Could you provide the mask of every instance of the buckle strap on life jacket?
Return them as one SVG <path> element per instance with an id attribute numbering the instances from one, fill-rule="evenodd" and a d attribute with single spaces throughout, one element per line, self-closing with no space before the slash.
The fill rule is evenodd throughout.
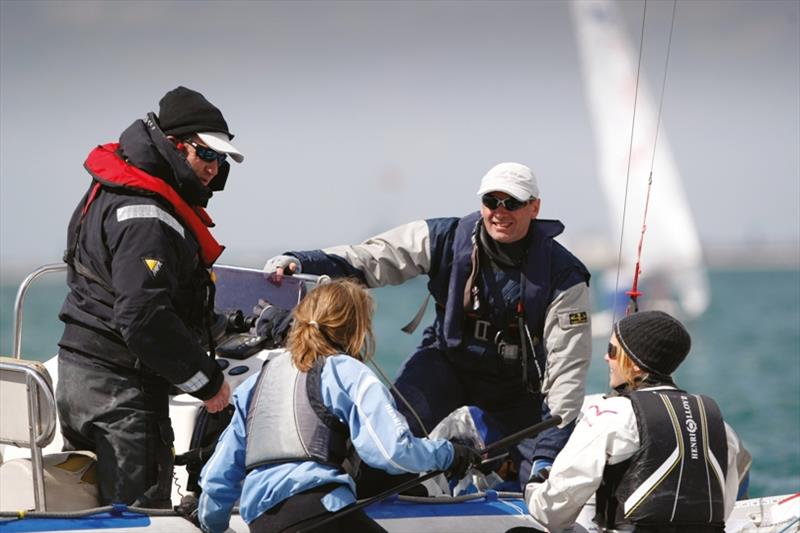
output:
<path id="1" fill-rule="evenodd" d="M 531 337 L 524 319 L 524 313 L 520 311 L 521 304 L 518 303 L 518 310 L 513 321 L 509 321 L 504 327 L 499 328 L 490 322 L 473 313 L 466 313 L 464 323 L 464 335 L 480 342 L 489 343 L 495 346 L 497 355 L 504 364 L 510 364 L 516 362 L 521 365 L 522 380 L 529 392 L 539 392 L 544 375 L 540 362 L 537 358 L 535 347 L 540 341 L 538 337 Z M 529 357 L 533 358 L 533 365 L 536 372 L 536 376 L 529 376 Z"/>

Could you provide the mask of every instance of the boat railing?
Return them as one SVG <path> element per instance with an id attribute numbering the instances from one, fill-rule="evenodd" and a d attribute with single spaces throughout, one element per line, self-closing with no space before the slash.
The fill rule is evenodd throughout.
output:
<path id="1" fill-rule="evenodd" d="M 33 282 L 38 278 L 46 274 L 58 272 L 64 272 L 68 269 L 66 263 L 54 263 L 44 265 L 31 272 L 21 283 L 17 292 L 14 309 L 14 333 L 13 356 L 16 359 L 21 359 L 23 314 L 24 300 L 28 289 Z M 321 284 L 331 281 L 329 277 L 325 275 L 320 276 L 307 274 L 296 274 L 292 276 L 296 280 L 308 282 L 314 284 Z M 261 270 L 230 266 L 220 265 L 224 268 L 246 272 L 262 273 Z M 302 293 L 298 292 L 298 300 L 302 297 Z"/>
<path id="2" fill-rule="evenodd" d="M 30 449 L 34 503 L 36 511 L 45 511 L 46 505 L 45 484 L 42 449 L 53 440 L 56 427 L 56 403 L 52 383 L 46 370 L 40 363 L 21 361 L 23 314 L 26 293 L 34 280 L 45 274 L 66 271 L 67 265 L 63 263 L 55 263 L 41 266 L 32 272 L 21 282 L 17 292 L 14 307 L 14 328 L 13 359 L 6 358 L 0 361 L 0 379 L 3 385 L 3 397 L 7 394 L 0 409 L 11 409 L 4 413 L 0 443 Z M 25 393 L 27 410 L 22 412 L 27 416 L 21 416 L 17 401 L 11 401 L 10 396 L 17 396 Z"/>
<path id="3" fill-rule="evenodd" d="M 13 357 L 0 360 L 0 380 L 3 384 L 3 411 L 19 404 L 15 401 L 8 401 L 7 395 L 19 396 L 23 394 L 27 395 L 27 411 L 24 415 L 17 410 L 4 412 L 0 443 L 29 448 L 31 453 L 35 507 L 38 512 L 46 509 L 44 470 L 42 449 L 52 441 L 56 427 L 56 414 L 57 410 L 52 383 L 46 369 L 39 363 L 22 360 L 22 340 L 25 297 L 33 282 L 46 274 L 66 272 L 68 266 L 62 262 L 44 265 L 31 272 L 20 284 L 16 296 L 14 307 L 14 326 Z M 297 274 L 292 281 L 319 284 L 329 281 L 329 277 L 303 274 Z M 244 271 L 262 272 L 238 267 L 224 267 Z M 298 298 L 302 298 L 302 291 L 298 291 Z"/>
<path id="4" fill-rule="evenodd" d="M 49 375 L 42 364 L 7 358 L 2 358 L 0 362 L 0 378 L 3 400 L 0 409 L 2 420 L 0 427 L 0 443 L 29 448 L 31 452 L 34 502 L 36 511 L 45 511 L 46 500 L 42 449 L 53 440 L 56 426 L 56 403 Z M 12 397 L 17 397 L 24 393 L 27 398 L 27 410 L 20 411 L 18 401 L 12 401 Z"/>
<path id="5" fill-rule="evenodd" d="M 57 272 L 66 272 L 67 266 L 65 263 L 45 264 L 29 274 L 21 283 L 17 292 L 14 308 L 14 333 L 13 356 L 16 359 L 21 359 L 22 331 L 23 309 L 25 296 L 28 289 L 34 280 L 45 274 Z"/>

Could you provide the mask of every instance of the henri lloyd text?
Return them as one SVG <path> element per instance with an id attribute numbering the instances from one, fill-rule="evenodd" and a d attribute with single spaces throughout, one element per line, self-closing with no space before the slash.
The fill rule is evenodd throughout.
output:
<path id="1" fill-rule="evenodd" d="M 689 434 L 690 457 L 694 460 L 698 459 L 697 438 L 696 432 L 697 430 L 697 425 L 693 418 L 688 396 L 681 395 L 681 399 L 684 411 L 685 421 L 685 426 Z"/>

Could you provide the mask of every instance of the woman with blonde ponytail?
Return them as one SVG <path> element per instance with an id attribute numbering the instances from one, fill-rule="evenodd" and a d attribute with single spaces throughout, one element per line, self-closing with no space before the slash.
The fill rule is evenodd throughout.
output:
<path id="1" fill-rule="evenodd" d="M 365 464 L 395 475 L 446 469 L 458 478 L 480 458 L 475 451 L 451 442 L 414 437 L 404 417 L 397 411 L 391 394 L 364 363 L 374 355 L 375 345 L 372 329 L 373 302 L 369 292 L 353 280 L 339 279 L 313 289 L 295 309 L 286 349 L 270 356 L 258 376 L 253 376 L 237 388 L 234 395 L 235 412 L 232 421 L 219 440 L 215 452 L 203 470 L 200 483 L 202 490 L 197 514 L 203 530 L 212 533 L 226 531 L 234 503 L 239 499 L 240 513 L 252 532 L 295 532 L 355 502 L 356 484 L 343 467 L 349 442 Z M 384 530 L 360 510 L 314 530 L 320 532 L 375 532 Z"/>
<path id="2" fill-rule="evenodd" d="M 355 281 L 346 279 L 326 284 L 316 291 L 313 298 L 309 297 L 303 300 L 294 311 L 294 325 L 289 334 L 287 345 L 295 365 L 300 370 L 306 372 L 310 370 L 317 358 L 342 353 L 366 362 L 373 356 L 375 348 L 372 326 L 373 302 L 369 293 Z"/>

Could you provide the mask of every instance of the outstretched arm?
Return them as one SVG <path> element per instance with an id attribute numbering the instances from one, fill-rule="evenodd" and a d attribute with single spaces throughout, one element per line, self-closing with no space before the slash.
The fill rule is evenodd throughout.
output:
<path id="1" fill-rule="evenodd" d="M 733 429 L 725 422 L 724 424 L 728 449 L 727 458 L 727 467 L 725 479 L 724 496 L 724 500 L 725 518 L 727 519 L 732 511 L 736 501 L 742 482 L 749 482 L 748 476 L 751 460 L 750 455 Z"/>
<path id="2" fill-rule="evenodd" d="M 373 372 L 362 363 L 349 356 L 333 356 L 328 359 L 322 375 L 322 391 L 325 404 L 341 419 L 349 425 L 353 444 L 362 460 L 369 465 L 392 474 L 413 473 L 447 469 L 453 461 L 453 447 L 447 440 L 434 440 L 416 437 L 412 434 L 404 417 L 397 411 L 393 400 L 387 389 L 378 379 Z"/>
<path id="3" fill-rule="evenodd" d="M 355 277 L 370 287 L 377 287 L 400 284 L 420 274 L 426 274 L 439 267 L 442 256 L 451 242 L 453 228 L 459 219 L 454 218 L 441 218 L 411 222 L 375 236 L 359 244 L 336 246 L 319 250 L 286 252 L 284 256 L 279 257 L 295 258 L 303 272 L 317 274 L 326 274 L 332 277 Z M 264 269 L 276 271 L 279 266 L 285 270 L 291 268 L 285 259 L 281 265 L 270 259 Z"/>

